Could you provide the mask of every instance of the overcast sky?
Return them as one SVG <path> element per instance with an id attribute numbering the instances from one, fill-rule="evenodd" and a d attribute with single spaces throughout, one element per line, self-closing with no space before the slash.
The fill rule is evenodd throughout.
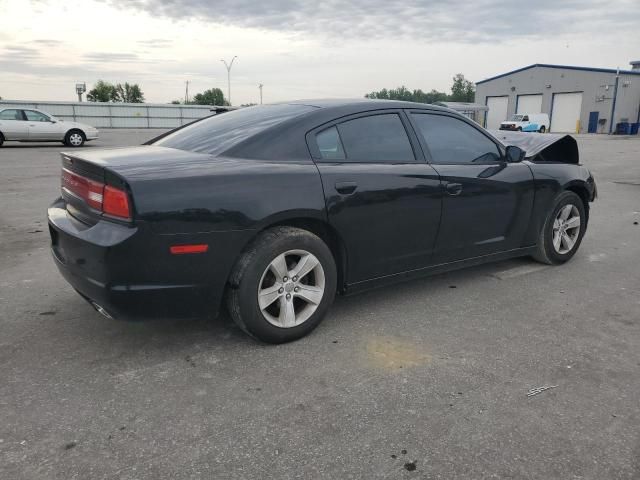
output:
<path id="1" fill-rule="evenodd" d="M 185 80 L 189 80 L 191 94 L 213 87 L 227 88 L 226 70 L 219 59 L 239 56 L 232 70 L 232 100 L 234 104 L 259 101 L 258 83 L 264 83 L 264 102 L 323 97 L 360 97 L 369 91 L 403 85 L 409 88 L 449 90 L 452 75 L 460 72 L 473 82 L 533 63 L 551 63 L 627 69 L 629 60 L 640 60 L 640 0 L 537 0 L 533 2 L 494 0 L 361 0 L 346 2 L 331 0 L 309 1 L 295 0 L 0 0 L 0 96 L 6 99 L 75 100 L 74 84 L 84 80 L 89 88 L 97 80 L 140 83 L 148 102 L 164 103 L 184 97 Z"/>

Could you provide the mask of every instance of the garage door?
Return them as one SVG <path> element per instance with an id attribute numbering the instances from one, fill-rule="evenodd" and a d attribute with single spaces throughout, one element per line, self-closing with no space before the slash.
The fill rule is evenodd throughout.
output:
<path id="1" fill-rule="evenodd" d="M 487 105 L 489 109 L 486 115 L 486 123 L 485 127 L 488 129 L 498 129 L 501 122 L 507 120 L 508 96 L 501 97 L 487 97 Z"/>
<path id="2" fill-rule="evenodd" d="M 515 113 L 522 114 L 531 114 L 542 113 L 542 94 L 538 94 L 534 95 L 518 95 L 517 112 Z"/>
<path id="3" fill-rule="evenodd" d="M 551 132 L 575 133 L 577 128 L 577 124 L 580 118 L 582 102 L 582 92 L 576 93 L 563 93 L 554 95 L 550 128 Z"/>

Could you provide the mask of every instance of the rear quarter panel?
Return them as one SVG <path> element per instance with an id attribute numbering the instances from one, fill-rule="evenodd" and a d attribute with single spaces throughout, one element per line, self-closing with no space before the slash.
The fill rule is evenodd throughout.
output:
<path id="1" fill-rule="evenodd" d="M 123 172 L 132 191 L 137 219 L 151 224 L 153 231 L 163 234 L 180 234 L 252 230 L 259 230 L 272 223 L 299 216 L 325 220 L 324 195 L 317 167 L 311 162 L 277 162 L 218 157 L 212 160 L 195 161 L 135 172 Z"/>
<path id="2" fill-rule="evenodd" d="M 242 252 L 259 232 L 270 225 L 294 218 L 310 218 L 326 220 L 324 196 L 317 167 L 311 162 L 275 162 L 229 158 L 207 158 L 159 168 L 145 168 L 124 174 L 133 196 L 136 219 L 141 224 L 151 245 L 145 264 L 163 263 L 167 272 L 184 272 L 185 277 L 208 285 L 211 305 L 217 308 L 232 268 Z M 210 248 L 205 255 L 177 256 L 168 254 L 170 245 L 205 243 Z"/>

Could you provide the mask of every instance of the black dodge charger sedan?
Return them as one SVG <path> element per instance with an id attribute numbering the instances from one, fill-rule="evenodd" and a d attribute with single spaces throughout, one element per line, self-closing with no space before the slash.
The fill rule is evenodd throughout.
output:
<path id="1" fill-rule="evenodd" d="M 327 313 L 336 293 L 349 293 L 399 280 L 506 258 L 529 255 L 545 263 L 560 264 L 570 259 L 579 247 L 588 223 L 589 204 L 596 196 L 595 182 L 588 170 L 579 164 L 576 141 L 566 136 L 489 133 L 470 120 L 447 109 L 414 103 L 366 100 L 324 100 L 249 107 L 210 117 L 172 131 L 138 147 L 94 149 L 62 154 L 62 196 L 47 210 L 54 258 L 64 278 L 104 316 L 115 317 L 216 315 L 224 299 L 232 317 L 245 332 L 263 341 L 277 343 L 296 339 L 312 331 Z"/>

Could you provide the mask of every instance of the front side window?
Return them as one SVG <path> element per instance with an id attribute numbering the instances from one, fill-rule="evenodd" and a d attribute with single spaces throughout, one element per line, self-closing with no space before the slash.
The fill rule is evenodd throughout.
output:
<path id="1" fill-rule="evenodd" d="M 0 120 L 18 120 L 22 121 L 23 119 L 21 115 L 19 110 L 13 109 L 8 109 L 1 112 L 0 113 Z"/>
<path id="2" fill-rule="evenodd" d="M 439 164 L 480 164 L 495 163 L 501 160 L 501 154 L 496 144 L 478 130 L 460 119 L 442 115 L 412 113 L 412 118 L 416 125 L 418 132 L 422 136 L 431 155 L 432 162 Z"/>
<path id="3" fill-rule="evenodd" d="M 397 113 L 366 116 L 344 122 L 338 125 L 338 129 L 347 161 L 356 162 L 387 163 L 397 163 L 414 162 L 415 158 L 410 142 L 403 124 Z"/>
<path id="4" fill-rule="evenodd" d="M 528 122 L 529 121 L 529 117 L 525 115 L 525 116 L 522 117 L 522 121 L 524 122 Z"/>
<path id="5" fill-rule="evenodd" d="M 512 117 L 512 121 L 522 121 L 523 116 L 521 115 L 513 115 Z"/>
<path id="6" fill-rule="evenodd" d="M 39 112 L 35 111 L 28 110 L 24 110 L 24 112 L 26 116 L 28 121 L 41 122 L 45 122 L 49 121 L 49 118 L 45 115 Z"/>

